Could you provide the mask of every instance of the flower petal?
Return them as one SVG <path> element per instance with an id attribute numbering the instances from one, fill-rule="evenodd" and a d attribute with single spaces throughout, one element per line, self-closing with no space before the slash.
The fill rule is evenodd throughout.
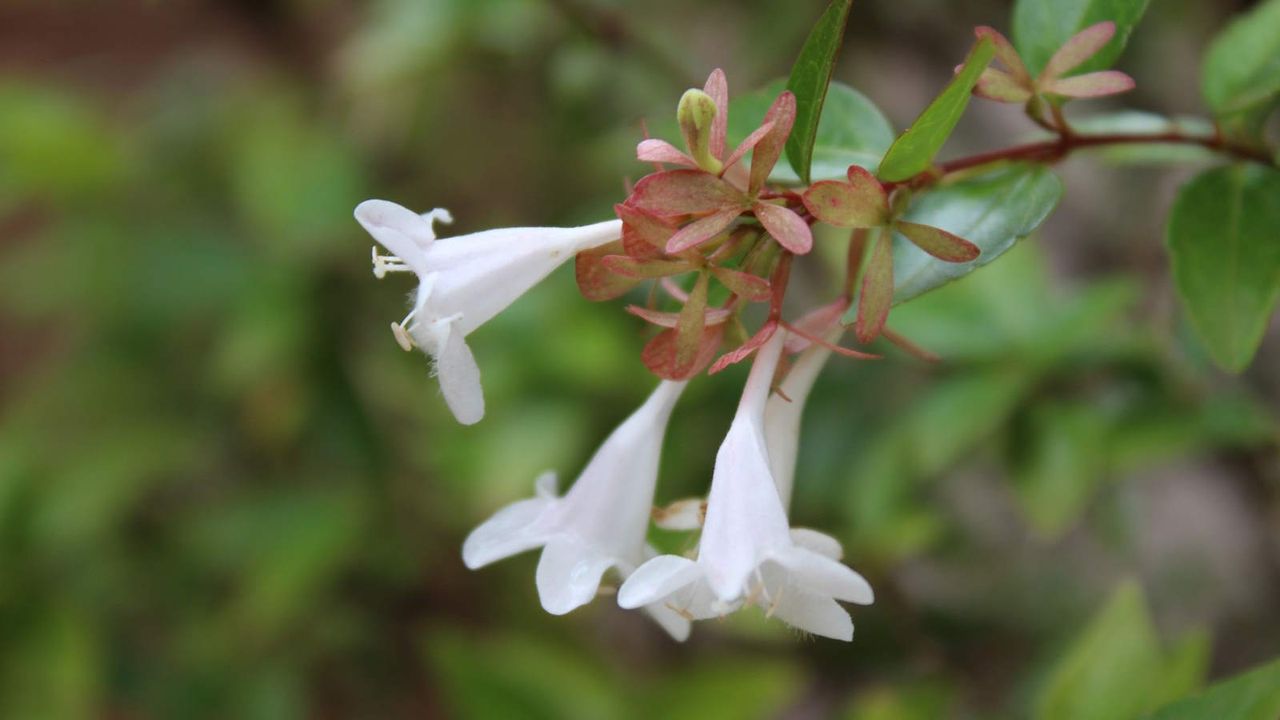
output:
<path id="1" fill-rule="evenodd" d="M 425 252 L 435 239 L 432 221 L 400 205 L 386 200 L 370 199 L 359 204 L 354 211 L 354 217 L 369 234 L 389 251 L 402 260 L 420 277 L 429 271 L 425 261 Z"/>
<path id="2" fill-rule="evenodd" d="M 807 592 L 865 605 L 874 602 L 874 593 L 867 581 L 859 574 L 847 566 L 821 554 L 797 545 L 773 552 L 772 559 L 791 572 L 791 582 Z"/>
<path id="3" fill-rule="evenodd" d="M 773 616 L 794 627 L 812 634 L 844 641 L 851 641 L 853 636 L 853 624 L 848 612 L 835 601 L 829 598 L 799 591 L 787 586 L 769 609 Z"/>
<path id="4" fill-rule="evenodd" d="M 812 233 L 808 224 L 798 215 L 790 209 L 769 203 L 757 202 L 752 206 L 752 211 L 772 237 L 788 250 L 798 255 L 807 254 L 812 248 Z"/>
<path id="5" fill-rule="evenodd" d="M 617 599 L 620 607 L 631 609 L 659 602 L 668 596 L 698 580 L 701 576 L 701 570 L 695 562 L 687 558 L 673 555 L 662 555 L 647 561 L 628 577 L 619 590 Z"/>
<path id="6" fill-rule="evenodd" d="M 483 417 L 485 408 L 479 368 L 461 332 L 456 327 L 446 326 L 444 340 L 436 357 L 437 374 L 445 401 L 459 423 L 469 425 L 479 422 Z"/>
<path id="7" fill-rule="evenodd" d="M 691 621 L 667 605 L 659 603 L 644 606 L 643 610 L 651 618 L 676 641 L 682 642 L 688 639 L 691 631 Z"/>
<path id="8" fill-rule="evenodd" d="M 464 564 L 471 569 L 476 569 L 497 561 L 542 545 L 546 538 L 532 527 L 549 505 L 549 501 L 542 497 L 517 501 L 504 507 L 471 532 L 463 543 L 462 554 Z"/>
<path id="9" fill-rule="evenodd" d="M 557 495 L 558 477 L 554 471 L 548 471 L 539 475 L 535 480 L 535 496 L 539 498 L 548 499 L 555 499 Z"/>
<path id="10" fill-rule="evenodd" d="M 551 614 L 562 615 L 590 602 L 596 596 L 603 573 L 616 563 L 616 559 L 594 551 L 581 541 L 564 537 L 557 537 L 548 542 L 541 556 L 536 573 L 536 584 L 543 608 Z"/>
<path id="11" fill-rule="evenodd" d="M 790 531 L 792 542 L 801 547 L 837 561 L 841 559 L 843 555 L 842 545 L 837 539 L 827 534 L 809 528 L 793 527 Z"/>
<path id="12" fill-rule="evenodd" d="M 504 310 L 555 270 L 578 253 L 612 243 L 620 238 L 623 224 L 620 220 L 610 220 L 575 228 L 501 228 L 436 240 L 426 255 L 432 272 L 438 274 L 430 304 L 430 315 L 440 318 L 461 314 L 454 324 L 465 336 Z"/>
<path id="13" fill-rule="evenodd" d="M 655 508 L 652 513 L 653 522 L 659 528 L 676 531 L 693 531 L 701 528 L 705 517 L 706 505 L 705 499 L 701 497 L 692 497 L 673 502 L 663 508 Z"/>

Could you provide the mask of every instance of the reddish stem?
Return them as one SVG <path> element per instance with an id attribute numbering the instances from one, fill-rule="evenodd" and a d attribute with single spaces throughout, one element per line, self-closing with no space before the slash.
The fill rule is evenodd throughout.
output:
<path id="1" fill-rule="evenodd" d="M 1175 131 L 1155 134 L 1143 133 L 1076 134 L 1064 133 L 1055 139 L 1020 145 L 982 153 L 945 162 L 904 181 L 884 183 L 887 190 L 902 186 L 917 188 L 931 184 L 948 175 L 999 162 L 1024 161 L 1050 164 L 1058 162 L 1076 150 L 1125 144 L 1177 144 L 1198 146 L 1244 160 L 1273 166 L 1273 161 L 1265 150 L 1233 143 L 1220 136 L 1203 136 L 1189 135 Z"/>

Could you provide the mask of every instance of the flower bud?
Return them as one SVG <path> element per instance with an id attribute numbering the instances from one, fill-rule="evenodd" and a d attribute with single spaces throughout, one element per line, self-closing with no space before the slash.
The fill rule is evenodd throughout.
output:
<path id="1" fill-rule="evenodd" d="M 712 129 L 717 112 L 715 102 L 712 97 L 702 90 L 690 89 L 684 93 L 678 105 L 677 118 L 690 155 L 701 169 L 717 175 L 723 167 L 721 161 L 712 154 L 710 148 Z"/>

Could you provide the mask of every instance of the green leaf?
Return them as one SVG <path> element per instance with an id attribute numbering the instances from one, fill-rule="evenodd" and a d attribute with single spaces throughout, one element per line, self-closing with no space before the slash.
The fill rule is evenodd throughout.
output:
<path id="1" fill-rule="evenodd" d="M 880 165 L 878 174 L 883 180 L 894 181 L 905 180 L 927 169 L 936 155 L 952 132 L 968 105 L 973 87 L 994 56 L 995 49 L 990 39 L 984 38 L 974 46 L 961 69 L 942 91 L 907 130 L 902 133 L 889 149 Z"/>
<path id="2" fill-rule="evenodd" d="M 1013 11 L 1013 41 L 1029 71 L 1035 76 L 1041 72 L 1051 56 L 1070 38 L 1083 29 L 1099 22 L 1110 20 L 1116 24 L 1116 33 L 1112 40 L 1092 58 L 1073 70 L 1072 74 L 1081 74 L 1106 69 L 1113 65 L 1123 50 L 1134 27 L 1145 13 L 1149 0 L 1018 0 Z"/>
<path id="3" fill-rule="evenodd" d="M 965 238 L 979 247 L 983 253 L 975 260 L 967 263 L 948 263 L 930 256 L 905 238 L 896 237 L 894 251 L 895 303 L 900 304 L 963 276 L 990 262 L 1014 246 L 1016 241 L 1034 231 L 1055 207 L 1062 193 L 1062 182 L 1047 168 L 1031 165 L 1015 165 L 973 178 L 936 188 L 921 196 L 904 216 L 908 221 L 934 226 Z M 846 315 L 843 321 L 849 325 L 856 317 L 856 305 Z"/>
<path id="4" fill-rule="evenodd" d="M 6 663 L 0 669 L 0 712 L 5 717 L 36 718 L 86 718 L 99 714 L 104 701 L 100 696 L 104 694 L 102 678 L 107 675 L 102 625 L 94 623 L 92 616 L 69 605 L 66 599 L 58 599 L 47 607 L 32 607 L 20 623 L 11 623 L 6 627 L 5 654 Z M 14 616 L 12 609 L 6 611 L 7 619 Z"/>
<path id="5" fill-rule="evenodd" d="M 928 390 L 883 433 L 875 437 L 867 449 L 860 453 L 847 482 L 847 511 L 852 543 L 887 562 L 910 557 L 937 541 L 948 527 L 935 508 L 920 497 L 924 481 L 954 468 L 957 461 L 976 452 L 1005 423 L 1031 385 L 1032 377 L 1017 365 L 994 365 L 943 379 Z"/>
<path id="6" fill-rule="evenodd" d="M 1202 91 L 1211 109 L 1220 116 L 1233 114 L 1271 105 L 1280 95 L 1280 0 L 1269 0 L 1235 20 L 1215 38 L 1206 55 L 1202 72 Z"/>
<path id="7" fill-rule="evenodd" d="M 61 201 L 93 198 L 101 200 L 127 182 L 128 160 L 122 142 L 111 134 L 105 122 L 83 97 L 46 88 L 5 81 L 0 87 L 0 197 L 0 210 L 12 197 L 16 202 L 34 195 Z"/>
<path id="8" fill-rule="evenodd" d="M 428 631 L 422 644 L 427 662 L 441 691 L 442 699 L 450 717 L 481 718 L 526 718 L 530 720 L 610 720 L 628 717 L 625 707 L 625 696 L 615 690 L 617 681 L 609 674 L 607 665 L 598 663 L 562 644 L 511 634 L 469 632 L 457 627 L 439 626 Z"/>
<path id="9" fill-rule="evenodd" d="M 1021 423 L 1018 428 L 1030 436 L 1014 448 L 1018 456 L 1014 471 L 1014 488 L 1028 522 L 1041 536 L 1051 540 L 1061 536 L 1080 516 L 1104 472 L 1106 443 L 1110 423 L 1101 409 L 1090 401 L 1058 402 L 1048 401 L 1035 406 L 1025 429 Z"/>
<path id="10" fill-rule="evenodd" d="M 1121 585 L 1057 664 L 1038 698 L 1035 717 L 1044 720 L 1130 720 L 1143 711 L 1148 700 L 1148 691 L 1158 679 L 1163 667 L 1159 646 L 1140 587 L 1133 581 Z"/>
<path id="11" fill-rule="evenodd" d="M 1032 383 L 1033 377 L 1023 369 L 1004 366 L 970 372 L 943 383 L 937 383 L 917 406 L 913 407 L 904 420 L 912 441 L 912 464 L 919 475 L 930 476 L 946 472 L 990 437 L 1006 422 Z"/>
<path id="12" fill-rule="evenodd" d="M 1038 243 L 1017 243 L 998 263 L 898 308 L 893 313 L 893 329 L 955 363 L 984 363 L 1010 361 L 1034 371 L 1050 371 L 1059 366 L 1077 364 L 1083 359 L 1099 357 L 1100 352 L 1122 354 L 1141 339 L 1133 337 L 1126 319 L 1142 292 L 1134 282 L 1118 278 L 1084 286 L 1065 297 L 1052 290 L 1046 259 Z M 1133 338 L 1125 343 L 1115 338 Z"/>
<path id="13" fill-rule="evenodd" d="M 1280 172 L 1254 165 L 1235 165 L 1206 170 L 1183 187 L 1174 204 L 1166 233 L 1175 283 L 1192 323 L 1217 365 L 1237 373 L 1247 367 L 1257 348 L 1280 293 L 1280 202 Z"/>
<path id="14" fill-rule="evenodd" d="M 1164 667 L 1152 689 L 1152 705 L 1161 705 L 1186 696 L 1202 687 L 1211 657 L 1212 637 L 1206 628 L 1200 627 L 1187 632 L 1166 655 Z"/>
<path id="15" fill-rule="evenodd" d="M 872 687 L 856 693 L 845 715 L 841 716 L 847 720 L 931 720 L 952 714 L 957 705 L 959 694 L 956 689 L 939 681 L 909 682 L 879 687 Z"/>
<path id="16" fill-rule="evenodd" d="M 1216 684 L 1201 694 L 1166 706 L 1150 716 L 1151 720 L 1216 720 L 1227 718 L 1234 720 L 1273 720 L 1280 715 L 1280 658 L 1230 680 Z"/>
<path id="17" fill-rule="evenodd" d="M 791 71 L 786 88 L 795 94 L 797 103 L 795 124 L 785 146 L 788 161 L 803 183 L 809 184 L 812 157 L 824 104 L 838 52 L 842 42 L 852 0 L 833 0 L 815 25 L 804 45 Z"/>
<path id="18" fill-rule="evenodd" d="M 744 658 L 734 659 L 721 657 L 714 662 L 686 665 L 679 673 L 669 673 L 649 691 L 644 693 L 644 699 L 634 717 L 662 718 L 666 720 L 705 720 L 713 718 L 777 717 L 794 700 L 802 689 L 803 676 L 796 667 L 782 660 L 759 658 Z"/>
<path id="19" fill-rule="evenodd" d="M 857 165 L 874 173 L 884 154 L 893 142 L 894 134 L 891 124 L 875 104 L 860 92 L 839 82 L 831 82 L 812 149 L 811 180 L 844 179 L 849 165 Z M 764 114 L 775 97 L 784 90 L 785 81 L 780 79 L 758 91 L 740 96 L 731 101 L 727 136 L 730 148 L 735 146 L 759 125 Z M 769 181 L 786 184 L 801 184 L 800 178 L 788 164 L 778 163 L 771 174 Z"/>

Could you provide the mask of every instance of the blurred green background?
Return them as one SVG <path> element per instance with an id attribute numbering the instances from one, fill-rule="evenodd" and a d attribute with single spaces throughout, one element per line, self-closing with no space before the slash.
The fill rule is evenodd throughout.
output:
<path id="1" fill-rule="evenodd" d="M 1170 287 L 1161 238 L 1164 209 L 1188 170 L 1081 156 L 1062 166 L 1068 195 L 1040 235 L 985 270 L 895 311 L 896 328 L 946 358 L 932 367 L 893 353 L 879 363 L 832 362 L 809 406 L 792 519 L 834 534 L 878 592 L 875 606 L 852 609 L 858 633 L 851 644 L 803 638 L 752 613 L 699 625 L 683 647 L 605 599 L 563 618 L 541 612 L 533 585 L 533 553 L 471 574 L 458 555 L 464 534 L 552 467 L 567 481 L 652 384 L 638 358 L 646 329 L 620 307 L 583 302 L 566 267 L 473 337 L 490 409 L 482 425 L 463 429 L 450 419 L 423 357 L 399 351 L 386 326 L 401 315 L 408 284 L 370 276 L 369 239 L 350 214 L 368 196 L 454 211 L 456 233 L 503 225 L 569 225 L 603 218 L 645 168 L 632 160 L 642 118 L 665 125 L 681 92 L 719 65 L 738 94 L 784 74 L 824 2 L 552 0 L 217 0 L 113 1 L 5 0 L 0 14 L 0 718 L 745 718 L 1128 717 L 1280 653 L 1280 454 L 1280 338 L 1274 328 L 1249 373 L 1235 378 L 1213 371 L 1190 335 Z M 1008 1 L 859 0 L 836 77 L 866 92 L 902 128 L 946 81 L 980 23 L 1008 29 Z M 1164 0 L 1154 4 L 1121 64 L 1140 84 L 1122 103 L 1155 112 L 1202 114 L 1193 78 L 1206 40 L 1242 2 Z M 675 415 L 658 500 L 703 493 L 743 375 L 740 369 L 694 383 Z M 1028 129 L 1013 110 L 977 102 L 946 152 L 952 155 L 1012 142 Z M 831 272 L 814 259 L 800 266 L 794 294 L 818 300 L 832 293 Z"/>

